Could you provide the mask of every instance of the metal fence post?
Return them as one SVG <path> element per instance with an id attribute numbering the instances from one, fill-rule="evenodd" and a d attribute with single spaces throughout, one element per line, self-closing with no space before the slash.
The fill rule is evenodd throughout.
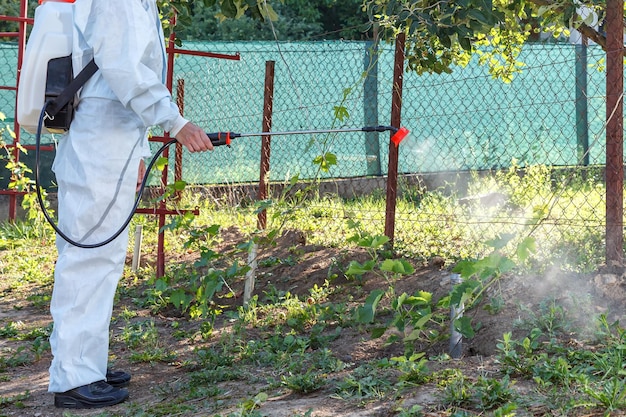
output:
<path id="1" fill-rule="evenodd" d="M 457 305 L 451 304 L 450 319 L 450 330 L 449 355 L 456 360 L 462 356 L 462 334 L 455 328 L 455 321 L 463 317 L 464 311 L 464 303 L 462 301 Z M 463 281 L 460 275 L 461 274 L 453 273 L 450 276 L 450 281 L 451 285 L 450 290 L 452 294 L 456 286 L 462 284 Z"/>
<path id="2" fill-rule="evenodd" d="M 379 47 L 379 42 L 376 38 L 374 41 L 368 42 L 365 45 L 364 65 L 365 77 L 363 84 L 363 106 L 365 126 L 375 126 L 379 124 L 378 119 L 378 71 Z M 379 138 L 379 132 L 367 132 L 365 135 L 365 150 L 367 161 L 367 175 L 373 176 L 377 176 L 381 175 L 381 160 Z"/>
<path id="3" fill-rule="evenodd" d="M 272 127 L 273 101 L 274 89 L 275 61 L 266 61 L 265 72 L 264 102 L 263 113 L 262 132 L 270 132 Z M 261 201 L 267 199 L 269 194 L 269 183 L 268 178 L 270 167 L 271 135 L 264 135 L 262 139 L 258 199 Z M 248 265 L 250 269 L 246 274 L 243 299 L 244 305 L 247 305 L 252 296 L 254 290 L 257 262 L 258 244 L 253 242 L 249 249 L 248 258 Z M 267 225 L 267 214 L 265 209 L 258 213 L 257 224 L 259 230 L 264 230 Z"/>
<path id="4" fill-rule="evenodd" d="M 183 147 L 181 143 L 177 142 L 175 146 L 174 181 L 177 182 L 183 180 L 182 168 L 183 162 Z M 180 78 L 177 82 L 177 88 L 176 102 L 181 114 L 185 114 L 185 80 Z M 180 201 L 182 197 L 182 192 L 177 190 L 176 199 L 178 201 Z"/>
<path id="5" fill-rule="evenodd" d="M 576 126 L 578 153 L 578 163 L 588 167 L 590 161 L 589 152 L 588 118 L 587 79 L 587 38 L 581 35 L 581 43 L 575 45 L 576 55 Z"/>
<path id="6" fill-rule="evenodd" d="M 386 197 L 385 234 L 390 240 L 390 245 L 393 246 L 395 231 L 395 221 L 397 190 L 398 164 L 398 159 L 399 155 L 398 148 L 390 139 L 389 144 L 389 155 Z M 404 71 L 405 47 L 405 34 L 401 33 L 396 37 L 394 66 L 393 85 L 391 112 L 391 126 L 397 127 L 401 127 L 402 95 L 402 86 Z M 390 136 L 393 136 L 393 131 Z"/>
<path id="7" fill-rule="evenodd" d="M 607 61 L 606 86 L 606 114 L 607 120 L 606 133 L 606 265 L 616 264 L 621 265 L 623 261 L 623 184 L 624 180 L 623 157 L 623 71 L 624 67 L 623 62 L 624 42 L 623 35 L 624 26 L 623 19 L 624 0 L 607 1 L 606 30 L 607 40 L 606 51 Z"/>
<path id="8" fill-rule="evenodd" d="M 273 103 L 274 85 L 275 65 L 275 61 L 267 61 L 265 69 L 264 103 L 263 114 L 262 132 L 270 132 L 272 125 Z M 259 200 L 265 200 L 268 196 L 268 176 L 270 168 L 271 135 L 262 136 L 262 139 L 259 185 Z M 264 210 L 258 213 L 258 225 L 259 229 L 265 229 L 266 225 L 266 211 Z"/>

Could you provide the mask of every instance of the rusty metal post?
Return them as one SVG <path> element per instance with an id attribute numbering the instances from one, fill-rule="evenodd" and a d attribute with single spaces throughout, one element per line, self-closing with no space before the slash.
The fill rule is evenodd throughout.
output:
<path id="1" fill-rule="evenodd" d="M 156 277 L 160 278 L 165 275 L 164 233 L 163 229 L 165 225 L 166 215 L 166 204 L 165 200 L 161 200 L 159 203 L 160 214 L 158 220 L 157 256 Z M 168 42 L 166 50 L 167 56 L 166 86 L 171 93 L 173 89 L 174 53 L 171 51 L 175 44 L 175 33 L 172 29 Z M 166 164 L 162 173 L 162 182 L 164 188 L 167 185 L 168 181 L 168 167 Z M 176 17 L 174 17 L 169 21 L 172 28 L 176 26 Z M 169 158 L 169 149 L 165 149 L 163 153 L 163 158 Z M 169 132 L 164 133 L 165 140 L 169 140 Z"/>
<path id="2" fill-rule="evenodd" d="M 385 234 L 390 240 L 390 246 L 393 246 L 395 234 L 395 221 L 397 190 L 398 164 L 398 147 L 390 139 L 389 144 L 388 176 L 387 180 L 386 201 Z M 405 50 L 405 33 L 400 33 L 396 38 L 392 97 L 391 120 L 391 125 L 400 129 L 401 123 L 402 99 L 402 87 L 404 70 Z M 390 136 L 393 136 L 393 131 Z"/>
<path id="3" fill-rule="evenodd" d="M 264 102 L 263 115 L 262 132 L 270 132 L 272 125 L 273 103 L 274 85 L 275 65 L 275 61 L 267 61 L 265 71 L 265 79 Z M 264 135 L 262 139 L 260 167 L 259 189 L 258 196 L 259 200 L 264 200 L 268 198 L 268 176 L 270 168 L 271 135 Z M 258 213 L 258 228 L 262 230 L 266 228 L 267 218 L 267 212 L 264 210 Z"/>
<path id="4" fill-rule="evenodd" d="M 606 114 L 607 120 L 606 137 L 606 265 L 621 265 L 623 261 L 623 186 L 624 180 L 623 157 L 623 94 L 624 90 L 623 75 L 623 55 L 624 51 L 623 38 L 624 29 L 623 16 L 624 0 L 607 0 L 606 31 L 607 40 L 606 51 L 607 58 L 606 91 Z"/>
<path id="5" fill-rule="evenodd" d="M 265 74 L 264 100 L 263 111 L 262 132 L 270 132 L 272 127 L 275 63 L 274 61 L 266 61 Z M 258 198 L 260 201 L 268 198 L 269 191 L 268 178 L 270 166 L 271 135 L 263 135 L 262 139 Z M 249 269 L 246 275 L 243 298 L 244 305 L 247 305 L 253 294 L 256 276 L 258 245 L 255 241 L 249 249 L 248 258 L 248 263 Z M 258 213 L 257 226 L 259 230 L 265 230 L 267 222 L 267 214 L 265 209 Z"/>
<path id="6" fill-rule="evenodd" d="M 182 181 L 182 168 L 183 162 L 182 158 L 183 152 L 183 146 L 178 141 L 175 145 L 175 153 L 174 178 L 175 182 Z M 176 99 L 177 105 L 180 111 L 181 115 L 184 115 L 184 105 L 185 87 L 185 83 L 184 79 L 179 79 L 177 82 L 177 94 Z M 182 192 L 178 191 L 176 195 L 177 202 L 182 198 Z"/>

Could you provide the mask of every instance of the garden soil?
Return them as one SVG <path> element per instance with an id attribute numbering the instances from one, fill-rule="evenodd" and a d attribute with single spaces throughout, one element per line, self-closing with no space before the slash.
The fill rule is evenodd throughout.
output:
<path id="1" fill-rule="evenodd" d="M 496 345 L 505 332 L 520 332 L 516 324 L 529 312 L 537 312 L 545 300 L 557 300 L 578 325 L 592 325 L 590 318 L 606 312 L 613 319 L 621 319 L 616 313 L 624 311 L 624 268 L 615 267 L 585 275 L 550 271 L 540 276 L 505 276 L 489 290 L 488 297 L 500 303 L 496 313 L 480 306 L 467 312 L 478 329 L 474 338 L 463 340 L 463 355 L 459 359 L 429 362 L 430 371 L 440 368 L 457 368 L 470 378 L 499 376 Z M 185 359 L 194 359 L 194 342 L 172 338 L 172 323 L 177 322 L 181 327 L 198 325 L 178 314 L 162 312 L 156 315 L 140 310 L 139 317 L 154 319 L 164 344 L 177 352 L 177 360 L 172 362 L 137 363 L 129 361 L 129 352 L 124 343 L 114 340 L 122 327 L 113 322 L 111 351 L 115 368 L 130 371 L 133 376 L 129 389 L 130 397 L 127 402 L 110 408 L 90 410 L 63 410 L 53 408 L 53 395 L 47 392 L 48 368 L 51 358 L 47 348 L 38 359 L 23 366 L 8 368 L 9 378 L 0 381 L 0 416 L 60 417 L 65 416 L 149 416 L 137 411 L 149 404 L 175 401 L 177 393 L 189 383 L 189 370 L 185 365 Z M 308 245 L 304 236 L 296 232 L 287 232 L 279 239 L 276 245 L 259 250 L 259 260 L 277 260 L 260 263 L 254 293 L 260 296 L 269 291 L 288 291 L 305 299 L 315 285 L 321 288 L 328 279 L 341 288 L 332 295 L 329 301 L 361 305 L 372 290 L 388 288 L 389 283 L 381 277 L 367 276 L 358 282 L 345 279 L 341 272 L 352 259 L 363 262 L 368 256 L 360 247 L 352 250 Z M 335 399 L 332 391 L 323 389 L 307 395 L 294 393 L 285 388 L 266 391 L 268 397 L 258 409 L 260 415 L 276 417 L 299 416 L 337 417 L 397 415 L 398 406 L 406 410 L 415 404 L 423 407 L 425 416 L 445 416 L 436 385 L 426 383 L 385 400 L 359 401 Z M 364 362 L 402 355 L 402 346 L 385 344 L 385 338 L 372 339 L 366 331 L 345 327 L 329 347 L 334 356 L 347 364 L 345 373 Z M 262 382 L 246 383 L 238 381 L 219 383 L 220 395 L 217 399 L 199 399 L 189 404 L 189 413 L 177 412 L 171 415 L 208 416 L 237 415 L 238 403 L 268 389 Z M 415 267 L 415 272 L 394 281 L 395 294 L 412 293 L 419 290 L 430 292 L 437 299 L 449 293 L 451 285 L 449 267 L 441 259 L 419 262 L 408 259 Z M 44 327 L 52 322 L 46 306 L 36 305 L 5 290 L 0 282 L 0 329 L 10 322 L 21 323 L 25 328 Z M 245 240 L 236 229 L 226 229 L 217 250 L 228 250 Z M 430 358 L 443 357 L 448 351 L 448 342 L 416 346 Z M 126 309 L 137 309 L 130 297 L 121 292 L 113 314 L 116 318 Z M 30 344 L 2 338 L 0 342 L 0 354 L 15 350 Z M 242 304 L 244 281 L 230 285 L 238 297 L 230 299 L 232 309 Z M 214 339 L 219 339 L 220 333 L 231 331 L 232 322 L 225 319 L 216 321 Z M 198 256 L 190 252 L 185 257 L 167 260 L 169 266 L 174 263 L 191 265 Z M 533 388 L 521 380 L 514 386 L 520 393 Z M 22 402 L 5 400 L 28 393 Z M 145 256 L 141 262 L 152 264 L 155 260 Z M 536 416 L 544 415 L 545 411 L 538 405 Z M 204 401 L 211 402 L 211 408 L 203 408 Z"/>

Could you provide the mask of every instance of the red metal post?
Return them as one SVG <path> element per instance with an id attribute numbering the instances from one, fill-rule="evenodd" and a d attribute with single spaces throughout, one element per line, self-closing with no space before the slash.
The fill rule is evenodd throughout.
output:
<path id="1" fill-rule="evenodd" d="M 21 72 L 24 56 L 26 43 L 28 5 L 28 0 L 21 0 L 20 5 L 20 19 L 18 22 L 18 53 L 17 72 L 15 102 L 16 115 L 17 115 L 17 94 Z M 8 217 L 10 221 L 14 221 L 17 216 L 17 194 L 9 194 L 9 208 Z M 14 142 L 15 145 L 20 142 L 20 127 L 16 116 L 14 118 L 14 131 L 16 135 Z M 13 150 L 14 161 L 19 162 L 19 149 L 16 145 Z"/>
<path id="2" fill-rule="evenodd" d="M 623 265 L 623 192 L 624 175 L 623 160 L 623 95 L 624 91 L 623 74 L 623 55 L 624 51 L 623 38 L 624 29 L 623 14 L 624 0 L 611 0 L 606 2 L 607 7 L 606 22 L 606 34 L 607 38 L 606 51 L 607 58 L 606 91 L 607 96 L 606 103 L 607 126 L 606 132 L 606 265 Z"/>
<path id="3" fill-rule="evenodd" d="M 390 245 L 393 246 L 395 234 L 395 221 L 397 190 L 398 164 L 398 156 L 399 158 L 398 146 L 390 140 L 389 145 L 388 177 L 387 179 L 386 202 L 385 234 L 390 240 Z M 396 38 L 392 97 L 391 120 L 391 125 L 400 129 L 401 123 L 402 101 L 402 89 L 404 69 L 405 51 L 405 33 L 400 33 Z M 393 136 L 393 131 L 390 136 Z"/>
<path id="4" fill-rule="evenodd" d="M 175 182 L 182 180 L 182 159 L 183 149 L 182 144 L 177 142 L 175 146 L 175 166 L 174 164 L 175 171 L 174 178 Z M 181 113 L 184 114 L 184 106 L 185 86 L 185 82 L 183 79 L 179 79 L 176 86 L 178 86 L 176 100 L 177 98 L 177 105 Z M 182 196 L 182 192 L 177 192 L 177 200 L 180 200 Z"/>
<path id="5" fill-rule="evenodd" d="M 157 258 L 156 275 L 157 278 L 163 277 L 165 274 L 164 234 L 163 229 L 165 225 L 166 215 L 166 204 L 165 200 L 161 200 L 159 203 L 160 214 L 158 220 Z M 173 90 L 174 54 L 172 50 L 175 43 L 175 34 L 173 30 L 170 35 L 167 47 L 167 66 L 166 85 L 170 92 Z M 168 166 L 165 164 L 162 174 L 162 182 L 164 188 L 168 182 Z M 169 149 L 165 149 L 163 153 L 164 158 L 169 158 Z M 171 28 L 175 27 L 176 19 L 174 16 L 170 22 Z M 168 141 L 170 137 L 169 132 L 165 132 L 164 137 L 165 141 Z"/>
<path id="6" fill-rule="evenodd" d="M 265 69 L 265 78 L 264 101 L 263 115 L 262 132 L 271 132 L 272 123 L 274 86 L 275 61 L 267 61 Z M 259 192 L 258 196 L 259 200 L 265 200 L 268 196 L 268 176 L 270 168 L 271 135 L 266 135 L 262 137 L 260 169 L 259 188 Z M 258 228 L 262 230 L 266 228 L 267 220 L 267 212 L 264 210 L 258 213 Z"/>

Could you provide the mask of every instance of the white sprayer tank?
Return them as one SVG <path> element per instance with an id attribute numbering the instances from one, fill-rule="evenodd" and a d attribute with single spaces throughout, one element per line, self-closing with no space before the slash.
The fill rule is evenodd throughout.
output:
<path id="1" fill-rule="evenodd" d="M 47 66 L 49 61 L 54 58 L 64 57 L 70 55 L 72 51 L 73 13 L 73 0 L 48 0 L 40 1 L 40 5 L 36 8 L 34 19 L 35 23 L 27 42 L 18 88 L 17 105 L 17 119 L 22 128 L 31 133 L 36 133 L 38 122 L 44 103 L 46 83 Z"/>

